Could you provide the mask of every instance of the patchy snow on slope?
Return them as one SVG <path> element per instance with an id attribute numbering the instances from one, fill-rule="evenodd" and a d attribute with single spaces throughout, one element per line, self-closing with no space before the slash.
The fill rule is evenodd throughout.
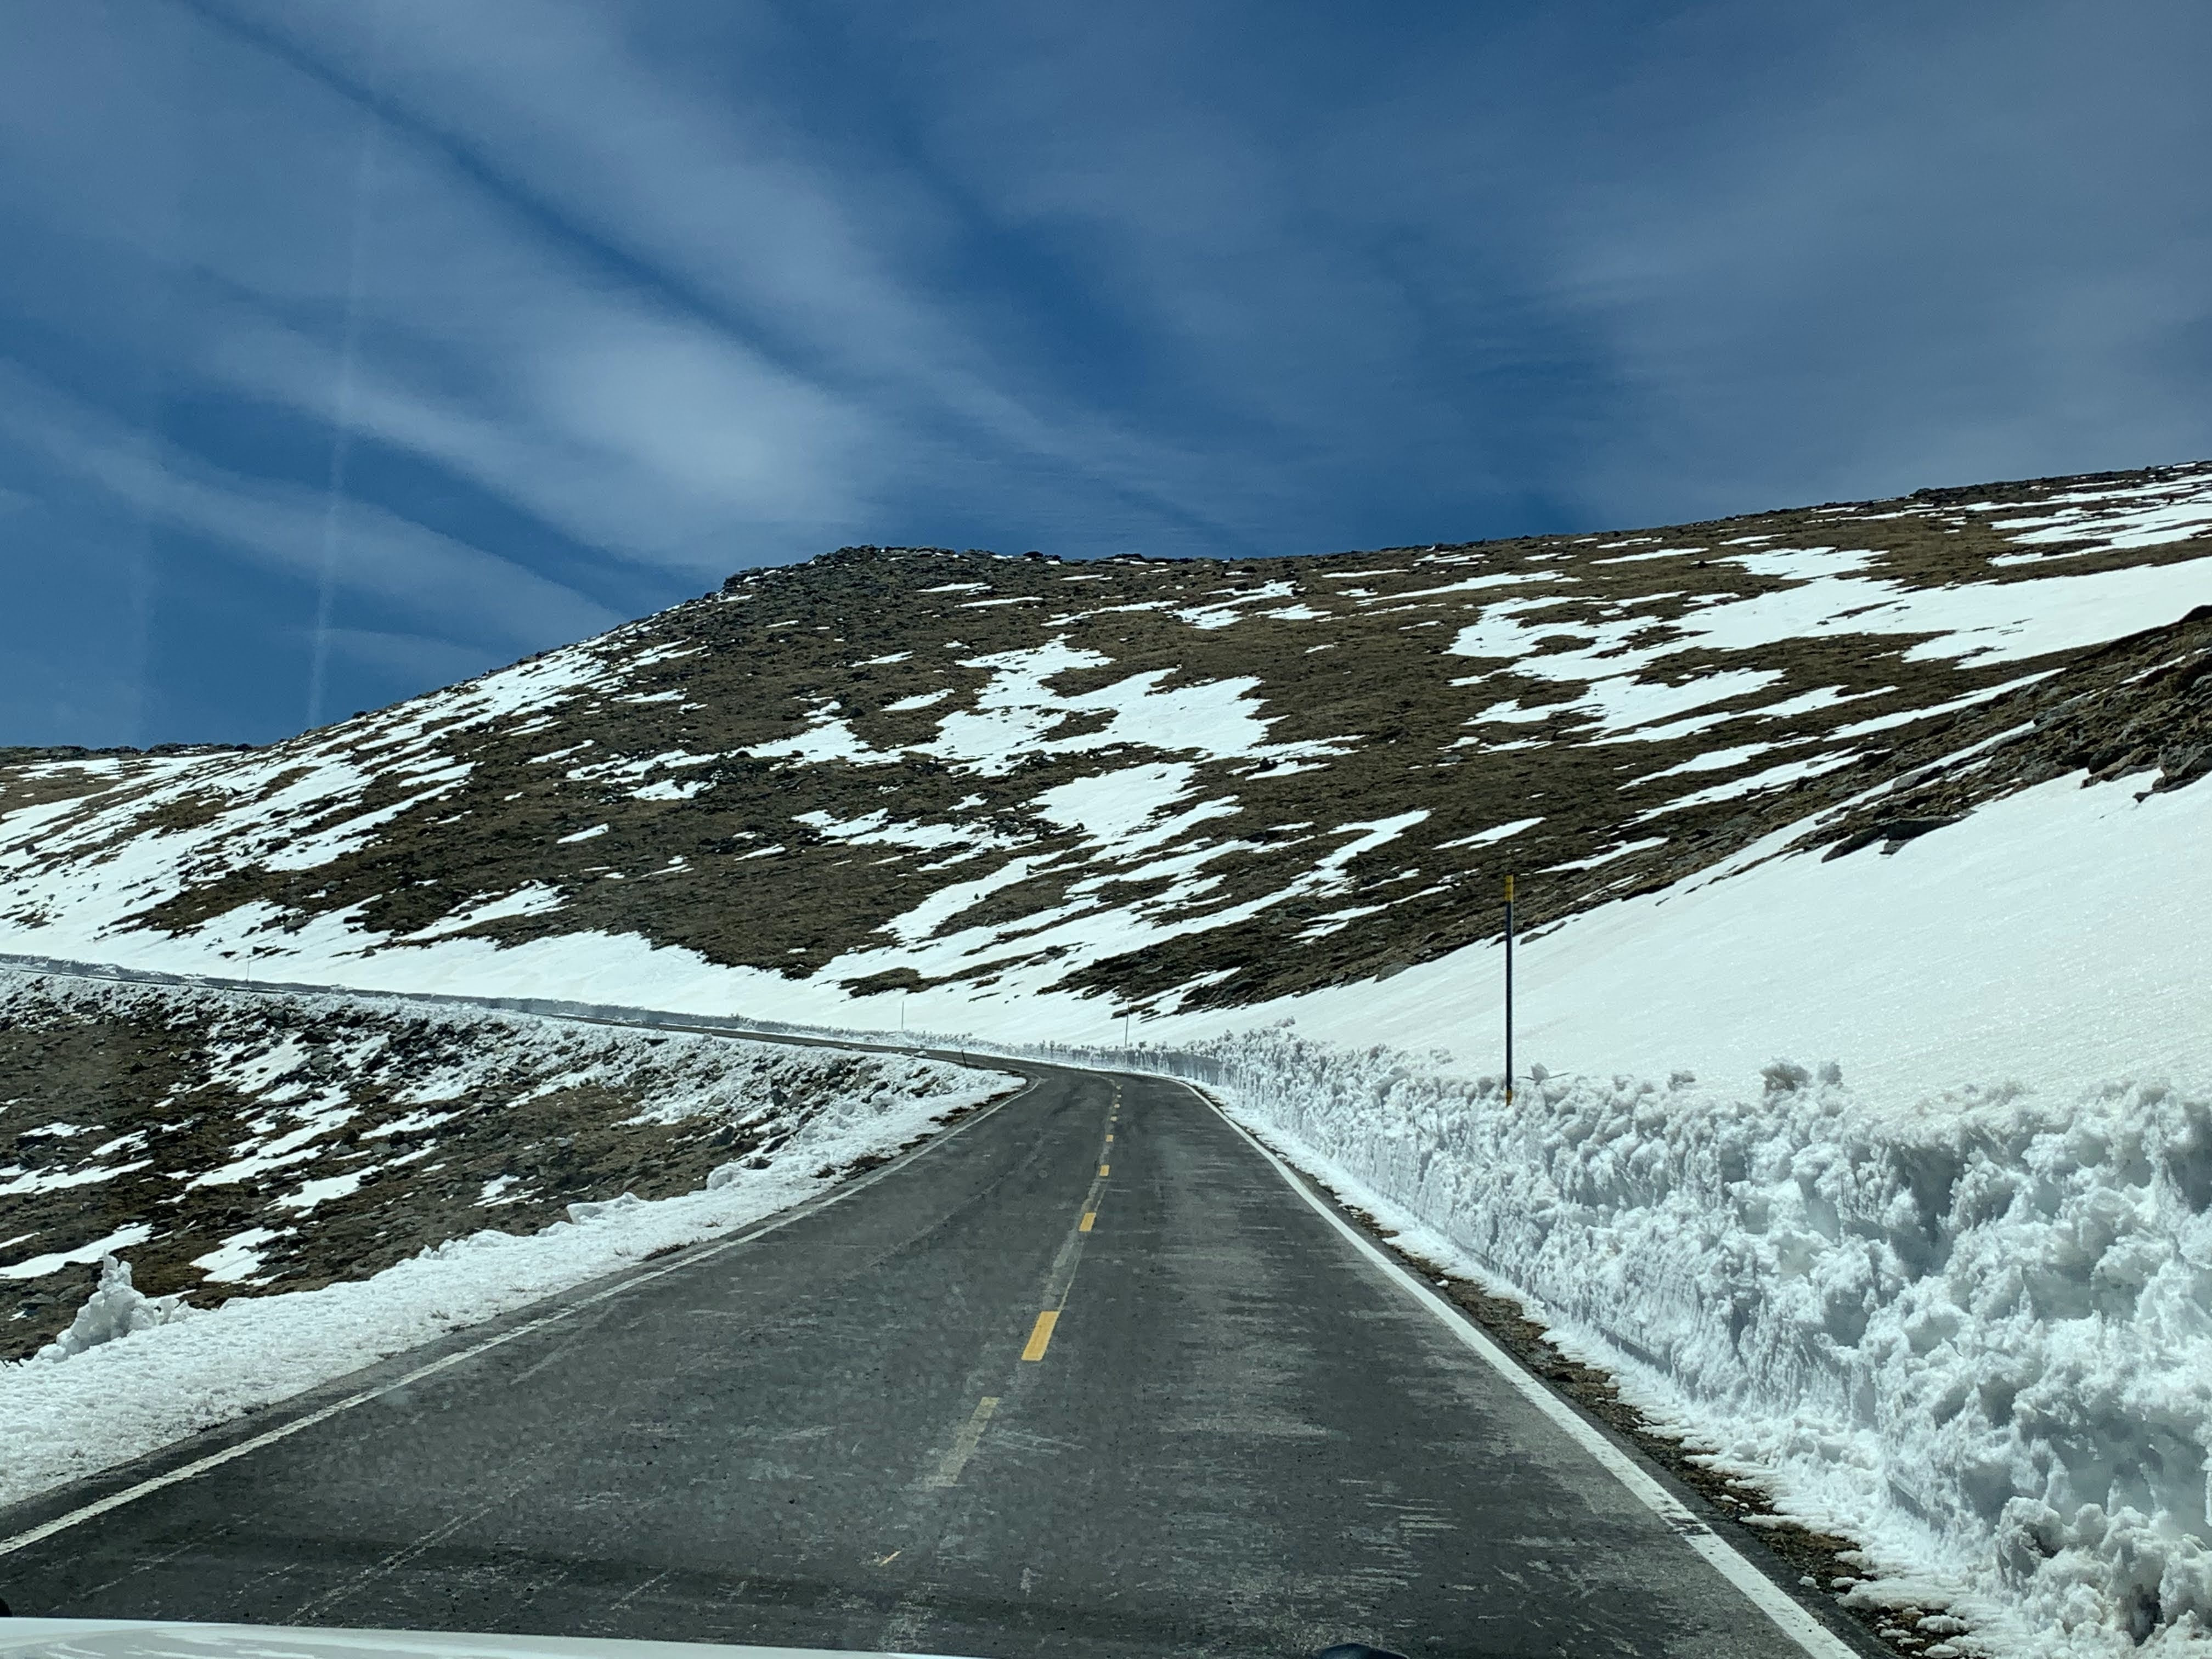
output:
<path id="1" fill-rule="evenodd" d="M 2028 548 L 2081 543 L 2068 551 L 2077 554 L 2156 546 L 2186 540 L 2212 526 L 2212 471 L 2198 471 L 2142 485 L 2106 489 L 2075 489 L 2056 494 L 2045 504 L 2056 507 L 2055 512 L 1991 520 L 1995 530 L 2016 532 L 2007 538 Z M 2018 511 L 2017 506 L 2000 510 L 1985 503 L 1969 509 L 1979 512 Z"/>
<path id="2" fill-rule="evenodd" d="M 40 1278 L 70 1265 L 98 1261 L 106 1255 L 143 1243 L 152 1236 L 153 1229 L 149 1224 L 132 1223 L 84 1243 L 20 1260 L 0 1267 L 0 1279 L 25 1279 Z"/>
<path id="3" fill-rule="evenodd" d="M 1085 693 L 1062 694 L 1049 684 L 1059 675 L 1110 666 L 1110 658 L 1054 637 L 1040 645 L 961 659 L 959 667 L 988 671 L 990 677 L 966 705 L 939 715 L 933 732 L 926 741 L 888 750 L 874 748 L 860 737 L 833 702 L 821 705 L 800 732 L 738 751 L 753 758 L 882 766 L 915 757 L 939 759 L 979 776 L 1002 776 L 1031 756 L 1080 754 L 1125 746 L 1215 758 L 1289 758 L 1332 752 L 1329 744 L 1270 744 L 1251 678 L 1172 683 L 1170 671 L 1147 671 Z M 952 694 L 948 690 L 900 700 L 885 712 L 918 712 L 936 706 Z M 1063 725 L 1084 716 L 1104 716 L 1104 726 L 1065 737 L 1054 735 Z"/>
<path id="4" fill-rule="evenodd" d="M 532 882 L 497 897 L 480 899 L 462 906 L 441 920 L 404 937 L 403 942 L 423 942 L 505 917 L 541 914 L 560 908 L 563 896 L 556 889 Z"/>
<path id="5" fill-rule="evenodd" d="M 1108 1018 L 1103 963 L 1179 936 L 1246 963 L 1222 996 L 1251 996 L 1392 952 L 1394 924 L 1415 940 L 1466 936 L 1448 896 L 1484 868 L 1493 831 L 1541 813 L 1523 836 L 1527 866 L 1575 874 L 1578 908 L 1618 884 L 1654 885 L 1828 769 L 1881 764 L 1892 744 L 1853 739 L 1899 728 L 1908 745 L 1934 720 L 2003 693 L 1981 665 L 2094 641 L 2185 610 L 2212 564 L 2166 543 L 2177 562 L 2014 580 L 1952 580 L 1980 567 L 1876 556 L 1877 518 L 1933 514 L 1917 504 L 1705 547 L 1674 533 L 1610 538 L 1599 556 L 1652 560 L 1601 571 L 1563 546 L 1500 570 L 1495 550 L 1407 550 L 1351 568 L 1130 567 L 1112 597 L 1183 611 L 1171 644 L 1036 611 L 936 611 L 923 647 L 844 659 L 840 637 L 780 602 L 795 633 L 744 639 L 820 658 L 757 706 L 713 676 L 745 652 L 702 644 L 697 615 L 679 612 L 261 752 L 139 771 L 102 763 L 106 790 L 0 811 L 0 939 L 41 954 L 348 983 L 467 987 L 477 972 L 560 994 L 611 960 L 661 991 L 789 1019 L 881 1020 L 888 1003 L 852 1006 L 849 988 L 902 969 L 964 979 L 924 993 L 945 1027 L 1049 1014 L 1070 1028 Z M 1351 937 L 1327 954 L 1281 951 L 1314 917 L 1295 901 L 1331 889 L 1338 838 L 1246 826 L 1325 816 L 1297 803 L 1308 781 L 1334 820 L 1429 808 L 1436 819 L 1362 865 Z M 387 878 L 385 846 L 431 844 L 465 813 L 480 868 L 451 896 Z M 1585 754 L 1577 802 L 1532 799 L 1512 785 L 1538 749 L 1651 744 L 1650 763 Z M 919 611 L 993 586 L 1000 565 L 934 554 L 921 562 Z M 1895 697 L 1834 656 L 1800 661 L 1790 649 L 1826 635 L 1890 655 Z M 713 918 L 744 914 L 788 923 L 804 909 L 807 945 L 753 944 Z M 696 721 L 666 714 L 678 689 L 634 676 L 677 656 L 709 712 Z M 890 879 L 840 884 L 843 848 L 876 846 Z M 1147 983 L 1143 1004 L 1164 1014 L 1218 967 L 1193 957 L 1188 987 Z M 1196 627 L 1190 617 L 1284 615 L 1310 613 L 1297 629 Z M 2008 509 L 2008 518 L 2153 505 L 2054 500 Z M 1358 685 L 1362 655 L 1405 679 L 1400 696 Z M 501 943 L 564 927 L 574 932 L 509 951 Z M 1668 841 L 1613 833 L 1664 818 Z M 661 701 L 611 717 L 608 704 L 641 695 Z M 1131 878 L 1157 858 L 1160 884 Z M 509 790 L 517 763 L 539 774 Z"/>
<path id="6" fill-rule="evenodd" d="M 1109 666 L 1110 659 L 1096 652 L 1071 647 L 1057 637 L 1044 645 L 966 659 L 962 666 L 990 670 L 993 678 L 976 696 L 973 708 L 951 712 L 940 720 L 936 737 L 917 750 L 986 775 L 1003 775 L 1022 758 L 1035 753 L 1074 754 L 1126 745 L 1224 758 L 1311 752 L 1319 745 L 1270 746 L 1253 691 L 1259 683 L 1250 678 L 1170 685 L 1167 670 L 1136 673 L 1088 693 L 1064 694 L 1051 690 L 1049 680 L 1071 672 Z M 1104 727 L 1065 738 L 1051 735 L 1070 716 L 1106 715 Z"/>
<path id="7" fill-rule="evenodd" d="M 1744 597 L 1701 603 L 1670 622 L 1620 612 L 1592 619 L 1579 602 L 1555 596 L 1499 601 L 1457 632 L 1450 649 L 1455 655 L 1506 661 L 1516 673 L 1589 688 L 1571 707 L 1614 732 L 1755 691 L 1782 676 L 1753 669 L 1709 671 L 1671 686 L 1650 678 L 1669 657 L 1692 651 L 1749 651 L 1815 634 L 1882 635 L 1928 634 L 1906 652 L 1906 661 L 1967 659 L 1985 665 L 2081 647 L 2171 622 L 2212 591 L 2212 558 L 2002 582 L 1916 587 L 1886 578 L 1849 574 L 1871 556 L 1820 549 L 1740 556 L 1738 562 L 1760 562 L 1759 574 L 1801 579 L 1795 585 Z"/>
<path id="8" fill-rule="evenodd" d="M 830 840 L 934 850 L 991 840 L 968 830 L 941 824 L 905 823 L 893 821 L 887 811 L 880 810 L 853 820 L 839 820 L 826 811 L 797 815 L 793 821 L 807 825 Z"/>
<path id="9" fill-rule="evenodd" d="M 1737 799 L 1767 790 L 1779 788 L 1849 764 L 1857 757 L 1851 751 L 1844 751 L 1815 756 L 1783 763 L 1747 775 L 1705 787 L 1664 802 L 1638 813 L 1633 821 L 1640 823 L 1712 802 Z"/>
<path id="10" fill-rule="evenodd" d="M 1542 822 L 1540 817 L 1516 820 L 1478 832 L 1459 842 L 1441 843 L 1441 847 L 1446 848 L 1460 845 L 1487 845 L 1509 838 Z"/>
<path id="11" fill-rule="evenodd" d="M 793 760 L 811 764 L 840 761 L 858 765 L 883 765 L 893 763 L 897 756 L 876 751 L 853 731 L 848 720 L 836 716 L 833 704 L 817 713 L 808 725 L 793 736 L 749 746 L 738 752 L 753 758 Z"/>
<path id="12" fill-rule="evenodd" d="M 1701 1077 L 1752 1077 L 1778 1046 L 1838 1059 L 1863 1095 L 1893 1100 L 2009 1077 L 2042 1091 L 2084 1090 L 2115 1077 L 2172 1075 L 2212 1063 L 2212 985 L 2196 919 L 2212 915 L 2212 788 L 2145 793 L 2127 781 L 2083 787 L 2079 775 L 2056 779 L 1980 807 L 1962 821 L 1883 854 L 1872 847 L 1834 860 L 1814 853 L 1774 857 L 1801 825 L 1673 887 L 1603 905 L 1520 942 L 1515 958 L 1519 1049 L 1595 1073 L 1694 1071 Z M 1310 1037 L 1449 1050 L 1468 1067 L 1495 1063 L 1503 1018 L 1501 952 L 1493 941 L 1408 968 L 1383 982 L 1338 988 L 1155 1027 L 1155 1041 L 1176 1042 L 1290 1016 Z"/>
<path id="13" fill-rule="evenodd" d="M 471 775 L 473 765 L 445 752 L 453 738 L 526 711 L 550 722 L 571 699 L 615 687 L 640 664 L 684 653 L 660 647 L 639 652 L 635 624 L 588 642 L 562 648 L 413 702 L 257 751 L 137 759 L 120 769 L 100 758 L 54 763 L 93 775 L 121 775 L 118 787 L 88 799 L 59 799 L 0 816 L 0 894 L 13 903 L 0 922 L 32 926 L 62 916 L 83 940 L 103 939 L 133 915 L 175 896 L 188 881 L 238 868 L 310 872 L 372 843 L 380 830 L 404 814 L 454 793 Z M 363 803 L 374 787 L 401 787 L 380 805 Z"/>

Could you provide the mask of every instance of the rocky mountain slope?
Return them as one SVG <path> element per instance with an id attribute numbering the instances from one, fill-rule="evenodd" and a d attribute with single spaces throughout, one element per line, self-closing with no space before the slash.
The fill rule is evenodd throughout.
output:
<path id="1" fill-rule="evenodd" d="M 1648 531 L 1234 562 L 1055 559 L 871 547 L 732 578 L 720 592 L 465 684 L 248 753 L 19 755 L 0 768 L 0 950 L 332 981 L 586 994 L 617 970 L 624 986 L 710 982 L 720 1005 L 770 1016 L 896 1026 L 904 993 L 941 1029 L 960 1029 L 987 1003 L 1094 1028 L 1118 1012 L 1221 1008 L 1391 975 L 1496 933 L 1498 878 L 1517 871 L 1524 915 L 1541 927 L 1781 840 L 1898 847 L 1987 800 L 2080 767 L 2175 789 L 2212 770 L 2212 465 L 1956 489 Z"/>

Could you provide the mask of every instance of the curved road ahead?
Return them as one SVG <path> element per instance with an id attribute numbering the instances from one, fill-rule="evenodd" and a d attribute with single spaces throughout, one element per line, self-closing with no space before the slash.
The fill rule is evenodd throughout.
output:
<path id="1" fill-rule="evenodd" d="M 1297 1655 L 1354 1636 L 1425 1659 L 1480 1655 L 1790 1656 L 1808 1652 L 1599 1462 L 1194 1094 L 1174 1082 L 1029 1067 L 1030 1090 L 877 1175 L 849 1197 L 671 1259 L 620 1290 L 574 1292 L 565 1317 L 512 1320 L 506 1341 L 455 1337 L 446 1368 L 0 1556 L 0 1590 L 18 1613 L 593 1635 L 985 1656 Z M 6 1538 L 206 1455 L 223 1438 L 205 1435 L 172 1453 L 0 1516 Z M 421 1367 L 416 1353 L 228 1431 L 233 1443 Z"/>

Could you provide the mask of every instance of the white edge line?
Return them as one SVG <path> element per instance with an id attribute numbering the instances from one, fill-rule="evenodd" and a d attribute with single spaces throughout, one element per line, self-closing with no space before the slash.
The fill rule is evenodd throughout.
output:
<path id="1" fill-rule="evenodd" d="M 792 1223 L 817 1213 L 882 1179 L 1036 1089 L 1037 1079 L 886 1164 L 811 1200 L 806 1200 L 740 1236 L 686 1249 L 685 1259 L 638 1273 L 462 1350 L 423 1364 L 381 1386 L 352 1395 L 257 1435 L 0 1540 L 0 1557 L 9 1555 L 170 1486 L 179 1484 L 283 1439 L 361 1405 L 562 1321 L 589 1307 L 751 1243 Z"/>
<path id="2" fill-rule="evenodd" d="M 1858 1655 L 1571 1407 L 1511 1358 L 1463 1313 L 1410 1273 L 1334 1211 L 1285 1162 L 1233 1118 L 1206 1091 L 1183 1079 L 1166 1079 L 1189 1089 L 1266 1158 L 1292 1189 L 1369 1260 L 1442 1322 L 1462 1341 L 1570 1437 L 1803 1650 L 1816 1659 L 1860 1659 Z"/>

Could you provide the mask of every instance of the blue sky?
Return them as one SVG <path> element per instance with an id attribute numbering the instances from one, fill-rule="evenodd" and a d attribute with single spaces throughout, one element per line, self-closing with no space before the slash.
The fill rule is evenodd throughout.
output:
<path id="1" fill-rule="evenodd" d="M 109 0 L 8 9 L 0 96 L 0 744 L 265 740 L 467 675 L 708 589 L 731 571 L 860 542 L 1243 556 L 1652 523 L 1912 488 L 2212 456 L 2212 7 L 2174 3 L 1252 4 L 880 4 L 468 0 Z"/>

